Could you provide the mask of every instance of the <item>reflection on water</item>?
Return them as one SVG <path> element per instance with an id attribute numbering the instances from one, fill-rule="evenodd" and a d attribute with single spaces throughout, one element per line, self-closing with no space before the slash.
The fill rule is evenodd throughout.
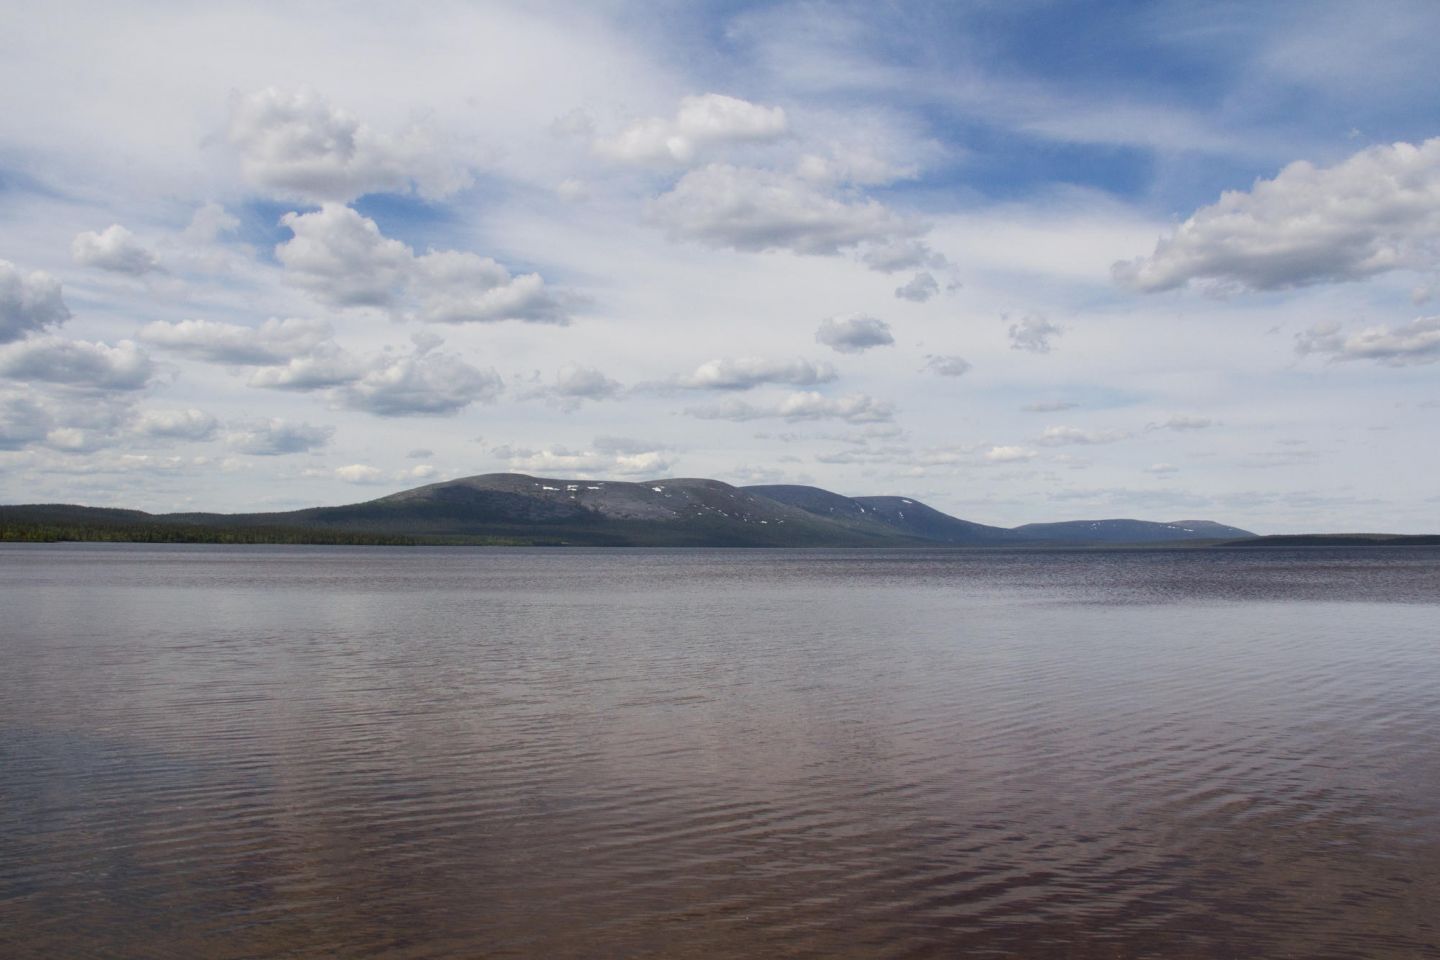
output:
<path id="1" fill-rule="evenodd" d="M 1408 957 L 1440 954 L 1440 549 L 1079 553 L 763 551 L 576 551 L 64 546 L 0 549 L 0 955 L 8 958 L 637 957 Z"/>

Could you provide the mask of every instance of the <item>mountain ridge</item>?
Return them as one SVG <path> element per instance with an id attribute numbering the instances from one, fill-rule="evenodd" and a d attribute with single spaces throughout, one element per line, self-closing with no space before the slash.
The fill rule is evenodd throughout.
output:
<path id="1" fill-rule="evenodd" d="M 204 538 L 211 531 L 218 542 L 262 542 L 265 534 L 293 543 L 306 531 L 321 542 L 474 542 L 615 546 L 1015 546 L 1122 544 L 1248 538 L 1254 533 L 1205 520 L 1166 524 L 1134 520 L 1078 521 L 1004 528 L 952 517 L 913 498 L 894 496 L 847 497 L 821 488 L 801 485 L 734 485 L 707 478 L 666 478 L 638 481 L 550 478 L 514 473 L 493 473 L 440 481 L 351 504 L 262 513 L 177 512 L 164 514 L 60 504 L 0 505 L 0 539 L 44 538 L 43 530 L 74 533 L 66 538 L 122 539 L 122 531 L 133 530 L 137 539 Z M 32 531 L 34 536 L 11 535 L 15 531 Z"/>

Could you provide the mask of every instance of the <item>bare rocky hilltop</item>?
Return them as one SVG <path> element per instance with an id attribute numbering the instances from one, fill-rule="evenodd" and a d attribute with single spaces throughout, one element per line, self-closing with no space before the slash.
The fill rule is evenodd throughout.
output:
<path id="1" fill-rule="evenodd" d="M 1027 525 L 1010 529 L 954 518 L 913 499 L 896 496 L 847 497 L 815 487 L 792 485 L 735 486 L 711 479 L 669 478 L 639 482 L 543 478 L 500 472 L 434 483 L 365 502 L 276 513 L 234 514 L 194 513 L 158 514 L 67 505 L 0 506 L 0 539 L 194 540 L 208 542 L 362 542 L 395 543 L 475 542 L 612 546 L 1008 546 L 1230 541 L 1256 536 L 1245 530 L 1208 521 L 1155 522 L 1117 519 Z"/>

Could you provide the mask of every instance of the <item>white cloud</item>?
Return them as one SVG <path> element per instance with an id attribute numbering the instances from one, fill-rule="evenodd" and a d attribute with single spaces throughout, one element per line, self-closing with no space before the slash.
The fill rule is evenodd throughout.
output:
<path id="1" fill-rule="evenodd" d="M 281 221 L 295 236 L 277 246 L 276 253 L 292 282 L 327 304 L 340 307 L 368 306 L 394 310 L 413 302 L 420 320 L 439 323 L 494 322 L 505 320 L 561 324 L 568 323 L 571 299 L 548 288 L 538 273 L 512 276 L 506 268 L 490 258 L 463 251 L 433 251 L 417 257 L 405 243 L 384 236 L 372 220 L 341 204 L 325 204 L 318 212 L 286 214 Z"/>
<path id="2" fill-rule="evenodd" d="M 1036 451 L 1018 446 L 1010 446 L 994 445 L 984 450 L 981 456 L 983 460 L 989 463 L 1011 463 L 1024 462 L 1034 459 L 1037 455 Z"/>
<path id="3" fill-rule="evenodd" d="M 399 479 L 404 480 L 428 480 L 434 478 L 439 472 L 435 466 L 428 464 L 420 464 L 403 471 L 399 474 Z"/>
<path id="4" fill-rule="evenodd" d="M 168 410 L 149 410 L 141 412 L 132 423 L 132 430 L 136 433 L 149 438 L 199 441 L 210 440 L 214 435 L 218 425 L 214 417 L 196 408 Z"/>
<path id="5" fill-rule="evenodd" d="M 1035 442 L 1045 446 L 1082 445 L 1095 445 L 1112 443 L 1128 438 L 1129 434 L 1121 431 L 1113 430 L 1099 430 L 1089 431 L 1067 426 L 1052 426 L 1044 429 Z"/>
<path id="6" fill-rule="evenodd" d="M 1313 354 L 1325 356 L 1334 361 L 1371 360 L 1389 366 L 1421 365 L 1440 361 L 1440 316 L 1418 318 L 1408 323 L 1395 326 L 1377 325 L 1349 335 L 1344 334 L 1339 324 L 1322 324 L 1296 335 L 1296 351 L 1302 355 Z"/>
<path id="7" fill-rule="evenodd" d="M 832 364 L 822 362 L 817 364 L 803 359 L 769 359 L 753 357 L 723 358 L 702 363 L 693 373 L 677 379 L 676 383 L 685 388 L 716 390 L 747 390 L 765 384 L 781 384 L 795 386 L 811 386 L 833 381 L 839 375 Z"/>
<path id="8" fill-rule="evenodd" d="M 583 400 L 595 401 L 615 398 L 624 389 L 620 383 L 608 377 L 598 369 L 572 363 L 564 366 L 557 372 L 554 384 L 547 391 L 549 395 L 559 400 L 566 410 L 576 410 Z"/>
<path id="9" fill-rule="evenodd" d="M 344 466 L 335 469 L 334 473 L 337 478 L 350 484 L 365 485 L 383 483 L 385 479 L 383 471 L 374 467 L 358 463 Z"/>
<path id="10" fill-rule="evenodd" d="M 47 448 L 68 453 L 90 453 L 104 448 L 112 440 L 108 435 L 75 427 L 57 427 L 46 434 L 44 444 Z"/>
<path id="11" fill-rule="evenodd" d="M 888 324 L 880 319 L 862 314 L 849 314 L 823 319 L 815 335 L 816 342 L 830 347 L 840 353 L 859 353 L 877 346 L 891 345 L 895 342 Z"/>
<path id="12" fill-rule="evenodd" d="M 402 356 L 384 356 L 376 360 L 362 376 L 337 390 L 335 396 L 344 406 L 386 417 L 419 416 L 441 416 L 455 413 L 476 402 L 492 402 L 502 390 L 502 382 L 495 370 L 481 370 L 450 354 L 428 352 Z"/>
<path id="13" fill-rule="evenodd" d="M 25 394 L 9 393 L 0 393 L 0 450 L 15 450 L 44 440 L 53 426 L 53 417 L 38 400 Z"/>
<path id="14" fill-rule="evenodd" d="M 202 245 L 213 244 L 223 235 L 236 231 L 241 225 L 239 219 L 232 215 L 220 204 L 212 201 L 204 204 L 197 209 L 184 233 L 186 239 Z"/>
<path id="15" fill-rule="evenodd" d="M 63 323 L 72 316 L 63 301 L 60 282 L 43 271 L 22 272 L 14 263 L 0 259 L 0 343 L 8 343 L 49 326 Z"/>
<path id="16" fill-rule="evenodd" d="M 660 162 L 690 164 L 705 148 L 724 144 L 773 140 L 783 135 L 787 127 L 786 114 L 780 107 L 767 107 L 722 94 L 709 93 L 682 98 L 677 114 L 671 119 L 656 117 L 640 120 L 613 136 L 595 141 L 594 148 L 597 153 L 616 160 L 641 163 Z"/>
<path id="17" fill-rule="evenodd" d="M 972 369 L 972 364 L 968 361 L 961 357 L 952 355 L 926 355 L 926 368 L 940 376 L 953 377 L 961 376 Z"/>
<path id="18" fill-rule="evenodd" d="M 75 237 L 72 246 L 72 257 L 77 264 L 137 276 L 160 268 L 159 262 L 154 254 L 143 245 L 134 234 L 119 224 L 113 224 L 101 232 L 82 232 Z"/>
<path id="19" fill-rule="evenodd" d="M 333 328 L 326 321 L 297 318 L 270 318 L 257 328 L 203 319 L 174 322 L 155 321 L 143 326 L 138 335 L 144 342 L 193 358 L 221 364 L 256 365 L 283 363 L 317 349 L 333 335 Z"/>
<path id="20" fill-rule="evenodd" d="M 281 365 L 264 366 L 254 371 L 247 381 L 251 387 L 299 391 L 320 390 L 352 383 L 365 374 L 363 362 L 333 345 L 328 345 L 309 354 L 296 357 Z"/>
<path id="21" fill-rule="evenodd" d="M 398 137 L 382 134 L 343 110 L 337 109 L 318 93 L 305 89 L 289 92 L 269 88 L 232 100 L 228 129 L 229 140 L 239 151 L 243 176 L 253 185 L 278 198 L 312 202 L 347 201 L 370 192 L 407 192 L 413 186 L 426 196 L 443 196 L 465 185 L 469 177 L 424 130 L 414 127 Z"/>
<path id="22" fill-rule="evenodd" d="M 1216 425 L 1216 420 L 1206 417 L 1191 415 L 1173 415 L 1164 420 L 1147 424 L 1146 430 L 1168 430 L 1178 432 L 1187 432 L 1210 428 Z"/>
<path id="23" fill-rule="evenodd" d="M 510 470 L 544 476 L 608 478 L 620 476 L 641 477 L 660 477 L 670 470 L 675 461 L 673 456 L 659 449 L 618 451 L 600 449 L 598 443 L 595 450 L 575 450 L 559 447 L 536 450 L 503 446 L 495 448 L 492 453 L 505 460 Z"/>
<path id="24" fill-rule="evenodd" d="M 1178 473 L 1178 468 L 1171 464 L 1162 462 L 1160 463 L 1155 463 L 1145 468 L 1145 472 L 1160 477 L 1170 476 Z"/>
<path id="25" fill-rule="evenodd" d="M 860 258 L 871 269 L 885 273 L 891 273 L 905 270 L 927 268 L 935 269 L 945 266 L 946 259 L 923 242 L 915 239 L 901 238 L 868 247 Z"/>
<path id="26" fill-rule="evenodd" d="M 689 172 L 669 191 L 652 202 L 650 215 L 675 241 L 691 240 L 713 247 L 747 251 L 788 250 L 798 254 L 830 255 L 865 244 L 886 244 L 922 233 L 921 226 L 900 217 L 872 198 L 850 200 L 837 197 L 809 182 L 790 174 L 714 163 Z"/>
<path id="27" fill-rule="evenodd" d="M 888 422 L 894 418 L 894 406 L 865 394 L 852 394 L 833 398 L 813 391 L 789 393 L 777 400 L 766 403 L 757 403 L 735 400 L 709 406 L 690 408 L 685 412 L 697 418 L 742 421 L 777 418 L 794 422 L 833 419 L 842 420 L 849 423 L 865 423 Z"/>
<path id="28" fill-rule="evenodd" d="M 922 272 L 916 274 L 910 281 L 895 290 L 895 297 L 919 303 L 926 302 L 939 293 L 939 286 L 933 275 L 928 272 Z"/>
<path id="29" fill-rule="evenodd" d="M 520 391 L 519 396 L 525 399 L 543 399 L 570 414 L 581 408 L 584 402 L 614 399 L 623 395 L 624 386 L 595 368 L 570 362 L 558 370 L 551 384 L 533 387 Z M 535 378 L 537 382 L 539 376 L 537 371 Z"/>
<path id="30" fill-rule="evenodd" d="M 1036 413 L 1041 412 L 1059 412 L 1077 408 L 1081 405 L 1072 401 L 1041 401 L 1024 405 L 1020 408 L 1022 412 Z"/>
<path id="31" fill-rule="evenodd" d="M 416 259 L 417 276 L 412 282 L 421 303 L 419 318 L 428 322 L 452 324 L 512 320 L 535 323 L 565 324 L 569 322 L 570 299 L 551 290 L 539 275 L 533 273 L 512 277 L 506 269 L 491 259 L 454 251 L 428 253 Z"/>
<path id="32" fill-rule="evenodd" d="M 271 418 L 237 425 L 226 437 L 228 444 L 238 452 L 258 456 L 275 456 L 305 452 L 323 447 L 329 443 L 335 430 L 331 427 L 311 425 L 307 423 L 292 422 L 277 418 Z"/>
<path id="33" fill-rule="evenodd" d="M 828 156 L 809 152 L 800 157 L 794 168 L 797 176 L 813 183 L 827 185 L 881 185 L 918 177 L 919 169 L 916 164 L 901 159 L 910 148 L 919 153 L 929 153 L 927 149 L 913 142 L 897 143 L 894 139 L 908 139 L 902 136 L 897 138 L 894 130 L 877 131 L 855 131 L 863 137 L 867 132 L 873 136 L 878 133 L 878 142 L 863 144 L 830 142 Z M 848 117 L 853 121 L 855 116 L 852 112 Z"/>
<path id="34" fill-rule="evenodd" d="M 1040 316 L 1025 316 L 1016 323 L 1009 324 L 1008 331 L 1012 349 L 1041 354 L 1050 352 L 1051 346 L 1050 339 L 1063 333 L 1065 329 Z"/>
<path id="35" fill-rule="evenodd" d="M 1254 290 L 1284 289 L 1324 282 L 1352 281 L 1397 269 L 1434 269 L 1440 256 L 1440 137 L 1416 145 L 1404 142 L 1371 147 L 1332 167 L 1322 168 L 1300 160 L 1287 166 L 1272 180 L 1259 180 L 1249 192 L 1226 191 L 1217 203 L 1200 209 L 1156 245 L 1153 255 L 1115 264 L 1113 274 L 1120 283 L 1143 292 L 1163 291 L 1201 280 Z"/>
<path id="36" fill-rule="evenodd" d="M 491 402 L 498 396 L 504 384 L 493 369 L 480 370 L 453 354 L 436 352 L 443 340 L 417 333 L 415 351 L 404 355 L 386 350 L 367 359 L 353 355 L 329 341 L 322 342 L 308 352 L 280 364 L 258 366 L 246 381 L 252 387 L 286 391 L 323 393 L 335 404 L 387 417 L 449 415 L 475 402 Z"/>
<path id="37" fill-rule="evenodd" d="M 150 358 L 131 341 L 123 340 L 114 345 L 55 337 L 39 337 L 0 347 L 0 376 L 18 380 L 48 382 L 81 389 L 127 391 L 145 388 L 154 372 L 154 366 Z"/>
<path id="38" fill-rule="evenodd" d="M 292 238 L 276 246 L 276 256 L 284 266 L 291 281 L 323 301 L 336 306 L 390 306 L 412 267 L 414 258 L 411 249 L 400 241 L 384 237 L 374 221 L 341 204 L 327 202 L 317 211 L 303 214 L 291 211 L 281 218 L 281 223 L 293 232 Z"/>

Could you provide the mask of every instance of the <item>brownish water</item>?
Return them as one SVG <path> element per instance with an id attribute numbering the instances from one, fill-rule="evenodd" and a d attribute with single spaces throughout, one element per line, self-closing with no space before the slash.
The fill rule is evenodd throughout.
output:
<path id="1" fill-rule="evenodd" d="M 1151 958 L 1440 957 L 1440 549 L 1079 553 L 752 551 L 575 551 L 69 546 L 0 548 L 0 958 L 936 957 Z"/>

